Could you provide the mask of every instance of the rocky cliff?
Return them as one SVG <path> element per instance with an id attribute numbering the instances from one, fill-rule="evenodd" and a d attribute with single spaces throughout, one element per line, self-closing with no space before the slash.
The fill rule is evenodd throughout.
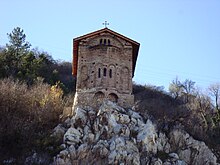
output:
<path id="1" fill-rule="evenodd" d="M 156 125 L 149 119 L 144 120 L 140 114 L 133 109 L 124 109 L 109 101 L 105 101 L 99 108 L 93 109 L 90 107 L 75 107 L 73 118 L 68 118 L 64 123 L 57 126 L 54 130 L 53 136 L 59 138 L 63 138 L 62 150 L 54 159 L 54 165 L 104 165 L 109 164 L 132 165 L 163 165 L 213 165 L 218 164 L 216 156 L 212 152 L 203 142 L 196 140 L 183 130 L 179 129 L 174 129 L 167 133 L 159 132 Z"/>

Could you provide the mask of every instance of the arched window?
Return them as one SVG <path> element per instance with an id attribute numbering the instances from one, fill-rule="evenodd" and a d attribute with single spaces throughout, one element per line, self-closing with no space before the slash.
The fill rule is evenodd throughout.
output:
<path id="1" fill-rule="evenodd" d="M 110 40 L 108 38 L 108 45 L 110 45 Z"/>
<path id="2" fill-rule="evenodd" d="M 106 39 L 104 39 L 104 45 L 106 45 Z"/>
<path id="3" fill-rule="evenodd" d="M 104 93 L 100 91 L 96 93 L 95 93 L 94 97 L 94 101 L 95 101 L 97 105 L 100 105 L 103 101 L 105 97 Z"/>
<path id="4" fill-rule="evenodd" d="M 102 77 L 101 76 L 101 68 L 98 68 L 98 78 Z"/>
<path id="5" fill-rule="evenodd" d="M 118 96 L 116 94 L 112 93 L 111 92 L 108 96 L 108 99 L 113 102 L 117 103 L 118 101 Z"/>
<path id="6" fill-rule="evenodd" d="M 103 70 L 103 76 L 105 76 L 106 78 L 107 70 L 105 67 Z"/>
<path id="7" fill-rule="evenodd" d="M 102 43 L 102 39 L 100 39 L 100 46 Z"/>
<path id="8" fill-rule="evenodd" d="M 110 69 L 109 72 L 109 77 L 112 78 L 112 69 Z"/>

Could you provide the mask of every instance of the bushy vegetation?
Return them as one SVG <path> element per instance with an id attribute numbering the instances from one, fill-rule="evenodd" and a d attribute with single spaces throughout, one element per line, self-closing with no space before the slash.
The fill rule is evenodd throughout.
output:
<path id="1" fill-rule="evenodd" d="M 74 80 L 71 73 L 71 63 L 67 62 L 56 62 L 48 53 L 35 49 L 31 49 L 31 44 L 26 41 L 26 36 L 21 28 L 17 27 L 12 32 L 8 34 L 9 42 L 5 46 L 0 48 L 0 164 L 4 164 L 2 160 L 9 160 L 13 158 L 13 164 L 23 164 L 26 157 L 35 152 L 42 152 L 53 154 L 58 149 L 49 147 L 59 146 L 57 140 L 50 137 L 51 132 L 56 125 L 60 122 L 60 116 L 62 113 L 64 106 L 72 106 L 74 91 Z"/>
<path id="2" fill-rule="evenodd" d="M 133 92 L 135 96 L 136 106 L 138 111 L 145 117 L 149 117 L 157 123 L 158 129 L 168 133 L 171 129 L 176 128 L 183 128 L 195 138 L 206 142 L 206 144 L 215 149 L 215 151 L 218 157 L 220 156 L 220 139 L 219 141 L 220 133 L 220 112 L 218 108 L 218 103 L 214 102 L 220 98 L 216 99 L 216 94 L 212 100 L 210 96 L 213 96 L 213 92 L 205 94 L 194 87 L 195 82 L 186 79 L 183 83 L 178 80 L 178 87 L 173 88 L 177 81 L 175 80 L 169 85 L 174 89 L 176 93 L 173 91 L 166 92 L 160 87 L 151 86 L 133 85 Z M 215 83 L 215 91 L 220 91 L 220 88 L 216 88 L 217 85 Z M 212 84 L 209 89 L 214 89 Z"/>
<path id="3" fill-rule="evenodd" d="M 57 85 L 51 86 L 40 81 L 34 84 L 29 88 L 25 83 L 21 83 L 12 79 L 4 79 L 0 81 L 0 117 L 1 115 L 0 122 L 0 159 L 5 159 L 11 156 L 19 158 L 24 154 L 34 149 L 40 149 L 44 145 L 39 140 L 46 138 L 50 134 L 52 129 L 56 126 L 59 121 L 59 117 L 62 112 L 65 103 L 62 98 L 63 96 L 63 92 Z"/>

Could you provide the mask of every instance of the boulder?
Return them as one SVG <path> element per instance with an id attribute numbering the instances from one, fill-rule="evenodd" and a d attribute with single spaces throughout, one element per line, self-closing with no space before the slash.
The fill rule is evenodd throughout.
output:
<path id="1" fill-rule="evenodd" d="M 175 149 L 179 152 L 176 153 L 179 155 L 179 158 L 186 161 L 186 163 L 195 165 L 199 165 L 204 164 L 202 165 L 214 164 L 212 165 L 217 164 L 217 159 L 215 155 L 212 152 L 205 144 L 204 142 L 196 140 L 183 130 L 176 129 L 171 132 L 170 133 L 170 143 L 173 147 L 174 151 Z"/>
<path id="2" fill-rule="evenodd" d="M 74 128 L 73 129 L 72 127 L 68 129 L 64 136 L 64 142 L 70 145 L 79 144 L 77 143 L 81 142 L 82 133 L 78 130 Z"/>
<path id="3" fill-rule="evenodd" d="M 53 134 L 52 132 L 51 136 L 57 138 L 58 139 L 62 139 L 66 131 L 66 129 L 61 125 L 63 124 L 58 124 L 53 130 Z"/>
<path id="4" fill-rule="evenodd" d="M 149 121 L 148 119 L 146 124 L 141 124 L 143 125 L 139 128 L 139 132 L 137 136 L 137 142 L 141 142 L 142 146 L 144 151 L 151 152 L 155 154 L 157 151 L 157 146 L 156 142 L 157 134 L 155 127 L 150 120 Z"/>

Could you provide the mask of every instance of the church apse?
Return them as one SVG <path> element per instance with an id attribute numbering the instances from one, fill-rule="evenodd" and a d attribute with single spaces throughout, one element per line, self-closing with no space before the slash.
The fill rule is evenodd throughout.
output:
<path id="1" fill-rule="evenodd" d="M 73 42 L 74 47 L 73 56 L 76 59 L 73 59 L 73 72 L 76 77 L 76 93 L 75 99 L 77 103 L 84 104 L 96 104 L 103 100 L 107 99 L 116 102 L 120 105 L 125 107 L 129 107 L 133 105 L 134 99 L 132 93 L 132 79 L 136 62 L 139 47 L 139 43 L 136 42 L 107 28 L 103 29 L 99 30 L 74 39 Z"/>

